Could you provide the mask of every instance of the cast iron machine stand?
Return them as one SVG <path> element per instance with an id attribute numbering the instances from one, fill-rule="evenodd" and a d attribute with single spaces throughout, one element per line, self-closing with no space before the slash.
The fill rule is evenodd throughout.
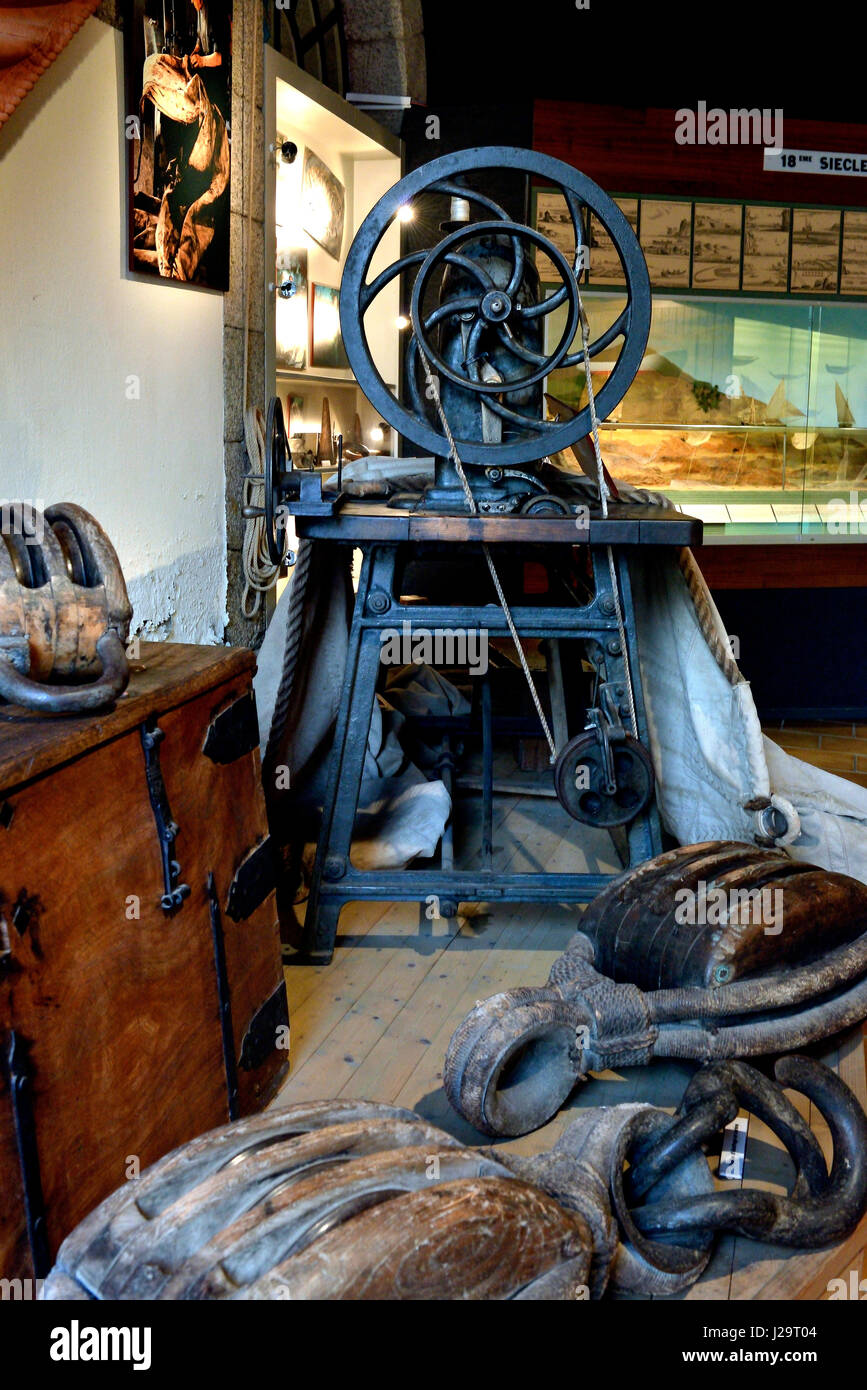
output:
<path id="1" fill-rule="evenodd" d="M 441 916 L 454 916 L 460 901 L 589 902 L 611 881 L 601 873 L 495 872 L 492 862 L 492 729 L 490 689 L 482 684 L 480 706 L 483 753 L 481 863 L 470 870 L 455 868 L 450 826 L 442 838 L 439 868 L 361 871 L 351 861 L 351 844 L 373 705 L 382 681 L 384 632 L 474 630 L 513 640 L 554 762 L 556 795 L 573 818 L 621 834 L 620 855 L 632 866 L 662 850 L 635 629 L 628 553 L 636 546 L 699 544 L 702 524 L 669 508 L 614 500 L 599 452 L 598 424 L 622 398 L 640 366 L 650 326 L 650 281 L 636 237 L 617 205 L 586 177 L 557 160 L 521 150 L 493 148 L 445 156 L 405 177 L 379 201 L 358 231 L 347 258 L 341 289 L 341 327 L 351 366 L 368 400 L 395 429 L 435 458 L 435 482 L 422 493 L 375 503 L 351 500 L 340 490 L 323 490 L 321 475 L 291 469 L 279 401 L 269 411 L 265 488 L 266 527 L 275 558 L 283 558 L 286 514 L 293 513 L 298 537 L 361 549 L 363 556 L 306 920 L 303 957 L 325 964 L 332 956 L 340 909 L 351 900 L 439 900 Z M 580 640 L 595 675 L 582 729 L 569 739 L 562 715 L 551 730 L 518 638 L 545 638 L 556 657 L 548 672 L 559 671 L 559 642 Z M 477 171 L 504 168 L 542 179 L 561 191 L 577 248 L 570 259 L 542 234 L 510 218 L 502 206 L 470 184 Z M 604 226 L 622 262 L 626 303 L 592 343 L 579 285 L 591 214 Z M 367 340 L 364 317 L 374 298 L 400 274 L 411 323 L 401 393 L 385 385 Z M 414 251 L 368 279 L 382 237 L 404 205 L 425 206 L 428 222 L 431 194 L 451 201 L 443 239 L 431 250 Z M 431 591 L 411 600 L 402 579 L 409 566 L 445 560 L 447 565 L 478 562 L 479 588 L 456 604 Z M 578 367 L 586 381 L 587 403 L 566 419 L 546 419 L 543 382 L 553 370 Z M 592 438 L 596 488 L 591 498 L 550 456 Z M 513 576 L 525 558 L 539 560 L 548 580 L 539 597 L 524 592 Z M 606 380 L 594 390 L 590 361 L 619 341 L 619 350 L 605 358 Z M 556 311 L 563 324 L 553 352 L 544 347 L 544 319 Z M 551 267 L 561 286 L 544 297 L 539 271 L 550 281 Z M 447 760 L 442 776 L 450 790 L 451 772 Z"/>

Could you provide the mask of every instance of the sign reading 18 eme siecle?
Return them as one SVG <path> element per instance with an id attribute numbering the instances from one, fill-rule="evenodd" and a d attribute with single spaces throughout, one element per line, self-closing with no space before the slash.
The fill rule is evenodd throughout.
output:
<path id="1" fill-rule="evenodd" d="M 792 150 L 778 148 L 765 148 L 764 153 L 763 171 L 834 175 L 867 176 L 867 154 L 843 152 Z"/>

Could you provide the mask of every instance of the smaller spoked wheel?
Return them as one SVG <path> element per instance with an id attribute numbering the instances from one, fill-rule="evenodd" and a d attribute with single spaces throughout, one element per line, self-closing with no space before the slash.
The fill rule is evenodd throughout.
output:
<path id="1" fill-rule="evenodd" d="M 287 466 L 289 455 L 282 404 L 277 395 L 270 399 L 267 414 L 264 483 L 265 536 L 270 561 L 276 566 L 282 565 L 285 557 L 287 544 L 286 521 L 287 513 L 282 504 L 289 473 Z"/>
<path id="2" fill-rule="evenodd" d="M 568 516 L 572 514 L 572 510 L 568 502 L 563 499 L 550 494 L 537 494 L 526 501 L 520 508 L 521 515 L 528 516 Z"/>
<path id="3" fill-rule="evenodd" d="M 583 823 L 608 828 L 629 824 L 650 805 L 654 790 L 654 774 L 650 755 L 638 740 L 627 734 L 612 743 L 615 791 L 608 790 L 602 744 L 594 730 L 579 735 L 568 743 L 559 756 L 555 768 L 555 788 L 558 799 L 570 816 Z"/>

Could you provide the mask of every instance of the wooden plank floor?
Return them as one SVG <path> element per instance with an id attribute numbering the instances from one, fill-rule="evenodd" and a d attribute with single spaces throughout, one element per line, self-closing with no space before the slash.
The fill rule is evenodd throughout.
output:
<path id="1" fill-rule="evenodd" d="M 352 904 L 343 910 L 335 958 L 329 967 L 291 966 L 286 971 L 291 1027 L 290 1075 L 274 1104 L 343 1096 L 377 1100 L 407 1107 L 466 1142 L 478 1144 L 481 1136 L 452 1111 L 442 1089 L 442 1062 L 451 1033 L 477 1000 L 520 984 L 543 984 L 554 960 L 566 948 L 580 920 L 580 909 L 559 905 L 467 905 L 457 922 L 426 920 L 424 906 L 400 904 Z M 705 1276 L 685 1297 L 710 1299 L 815 1298 L 826 1296 L 827 1280 L 865 1267 L 867 1224 L 841 1250 L 808 1255 L 780 1251 L 732 1237 L 721 1238 Z M 495 797 L 495 868 L 614 872 L 617 868 L 607 836 L 578 828 L 555 801 L 506 795 Z M 674 1109 L 694 1068 L 691 1064 L 657 1063 L 650 1067 L 603 1073 L 575 1092 L 566 1108 L 543 1129 L 505 1145 L 528 1155 L 551 1147 L 579 1108 L 640 1100 Z M 745 1178 L 751 1183 L 784 1192 L 790 1182 L 791 1168 L 776 1139 L 756 1120 L 750 1121 Z M 863 1040 L 860 1030 L 825 1055 L 867 1103 Z M 827 1129 L 817 1114 L 809 1117 L 828 1148 Z M 463 852 L 471 856 L 476 846 L 470 833 Z"/>

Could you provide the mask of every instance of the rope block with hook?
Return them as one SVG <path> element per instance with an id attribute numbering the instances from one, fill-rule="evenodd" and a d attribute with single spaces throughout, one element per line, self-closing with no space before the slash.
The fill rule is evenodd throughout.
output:
<path id="1" fill-rule="evenodd" d="M 95 518 L 76 504 L 64 503 L 47 508 L 44 515 L 26 504 L 14 503 L 4 506 L 4 524 L 0 533 L 0 698 L 45 713 L 82 712 L 109 706 L 125 690 L 129 677 L 126 649 L 132 612 L 119 560 L 110 540 Z"/>
<path id="2" fill-rule="evenodd" d="M 518 1135 L 540 1127 L 563 1105 L 574 1088 L 592 1070 L 648 1063 L 658 1057 L 705 1060 L 765 1055 L 815 1042 L 867 1017 L 867 887 L 860 881 L 791 859 L 785 852 L 732 842 L 711 842 L 667 852 L 623 874 L 588 907 L 572 945 L 553 965 L 546 985 L 509 990 L 477 1004 L 451 1037 L 444 1069 L 444 1087 L 454 1109 L 484 1134 Z"/>

